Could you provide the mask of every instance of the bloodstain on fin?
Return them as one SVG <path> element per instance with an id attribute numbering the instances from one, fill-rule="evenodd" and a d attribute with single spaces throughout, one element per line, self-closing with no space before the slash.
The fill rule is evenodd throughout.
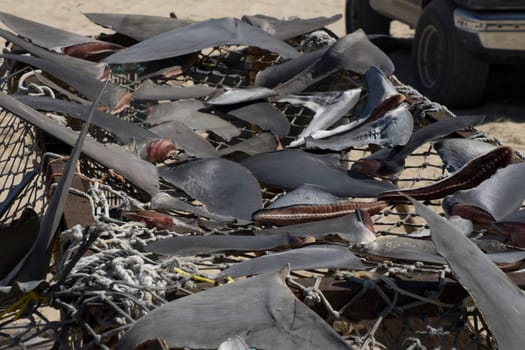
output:
<path id="1" fill-rule="evenodd" d="M 152 163 L 156 163 L 161 162 L 167 158 L 178 149 L 176 147 L 171 140 L 165 139 L 158 139 L 160 140 L 155 140 L 148 143 L 141 149 L 140 154 L 141 158 Z"/>
<path id="2" fill-rule="evenodd" d="M 451 207 L 445 210 L 452 216 L 459 216 L 463 218 L 471 221 L 475 225 L 483 227 L 487 227 L 491 225 L 495 220 L 495 219 L 491 214 L 484 210 L 475 206 L 457 203 L 452 205 Z"/>
<path id="3" fill-rule="evenodd" d="M 120 45 L 111 43 L 101 42 L 88 42 L 84 43 L 65 47 L 61 50 L 65 55 L 96 62 L 124 48 Z"/>

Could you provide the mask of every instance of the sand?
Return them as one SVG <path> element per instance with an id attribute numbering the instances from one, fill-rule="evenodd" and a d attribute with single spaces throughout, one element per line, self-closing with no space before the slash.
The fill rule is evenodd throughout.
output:
<path id="1" fill-rule="evenodd" d="M 132 1 L 117 0 L 107 1 L 53 0 L 37 2 L 31 0 L 5 0 L 0 2 L 0 10 L 81 34 L 91 35 L 101 32 L 111 32 L 90 22 L 81 14 L 87 12 L 117 12 L 167 16 L 172 11 L 179 17 L 197 20 L 206 18 L 230 16 L 239 17 L 246 14 L 265 14 L 280 17 L 295 16 L 304 17 L 329 16 L 339 13 L 344 13 L 344 0 L 338 0 L 263 0 L 259 1 L 231 0 L 226 1 L 210 0 L 188 0 L 168 1 L 164 0 Z M 459 114 L 476 113 L 486 114 L 492 122 L 481 127 L 482 130 L 525 153 L 525 144 L 522 137 L 525 127 L 521 122 L 525 115 L 525 106 L 520 79 L 508 82 L 515 75 L 513 66 L 488 83 L 494 86 L 486 95 L 483 105 L 473 109 L 455 112 Z M 397 75 L 405 82 L 410 80 L 409 62 L 410 58 L 409 53 L 395 53 L 395 62 L 398 68 Z M 393 23 L 392 30 L 393 35 L 406 37 L 412 35 L 412 31 L 407 27 L 399 23 Z M 345 34 L 344 20 L 340 20 L 328 28 L 340 36 Z M 1 23 L 0 27 L 5 28 Z"/>

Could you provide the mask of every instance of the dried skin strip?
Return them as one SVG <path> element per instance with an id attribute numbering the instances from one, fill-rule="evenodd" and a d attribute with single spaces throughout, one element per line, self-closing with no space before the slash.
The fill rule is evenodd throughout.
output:
<path id="1" fill-rule="evenodd" d="M 253 219 L 258 222 L 280 226 L 331 219 L 346 215 L 354 212 L 358 209 L 366 210 L 370 214 L 375 214 L 387 207 L 387 203 L 383 201 L 369 202 L 356 202 L 347 201 L 338 203 L 309 205 L 295 205 L 273 209 L 262 209 L 253 214 Z"/>
<path id="2" fill-rule="evenodd" d="M 513 151 L 511 147 L 503 146 L 495 149 L 471 161 L 455 174 L 429 186 L 411 190 L 403 191 L 404 194 L 408 195 L 417 200 L 429 200 L 442 198 L 458 191 L 474 187 L 493 175 L 498 169 L 506 166 L 511 163 L 513 156 Z M 406 202 L 406 197 L 398 191 L 388 191 L 379 195 L 379 199 L 391 202 Z"/>

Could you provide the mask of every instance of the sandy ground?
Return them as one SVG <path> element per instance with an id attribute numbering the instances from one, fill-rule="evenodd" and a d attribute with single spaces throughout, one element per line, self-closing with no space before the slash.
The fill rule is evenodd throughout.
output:
<path id="1" fill-rule="evenodd" d="M 172 11 L 180 18 L 201 19 L 229 16 L 240 17 L 245 14 L 256 14 L 260 13 L 279 17 L 292 16 L 307 17 L 328 16 L 344 12 L 344 0 L 263 0 L 250 2 L 243 0 L 187 0 L 169 1 L 163 0 L 133 1 L 116 0 L 108 1 L 50 0 L 38 2 L 31 0 L 2 0 L 0 4 L 0 11 L 6 12 L 82 34 L 92 35 L 106 30 L 91 23 L 81 14 L 87 12 L 112 12 L 146 14 L 167 16 Z M 525 72 L 513 67 L 494 69 L 489 82 L 490 87 L 487 92 L 482 106 L 474 109 L 454 112 L 458 114 L 485 113 L 492 122 L 481 127 L 485 132 L 497 137 L 503 142 L 525 152 L 525 142 L 523 138 L 525 127 L 521 122 L 525 120 L 525 90 L 521 86 Z M 400 51 L 392 55 L 398 69 L 397 74 L 403 82 L 410 83 L 409 53 Z M 395 23 L 391 29 L 395 36 L 410 36 L 411 32 L 406 26 Z M 339 36 L 344 35 L 344 19 L 328 27 Z"/>

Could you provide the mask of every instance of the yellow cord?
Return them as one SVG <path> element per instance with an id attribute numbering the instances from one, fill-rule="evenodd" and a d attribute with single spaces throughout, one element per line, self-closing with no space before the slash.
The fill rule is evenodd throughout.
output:
<path id="1" fill-rule="evenodd" d="M 190 279 L 200 282 L 203 282 L 214 285 L 217 283 L 214 280 L 200 275 L 188 273 L 188 272 L 178 268 L 174 268 L 174 271 L 179 274 L 190 277 Z"/>
<path id="2" fill-rule="evenodd" d="M 202 282 L 204 282 L 212 285 L 221 284 L 216 281 L 207 277 L 205 277 L 201 275 L 196 274 L 192 274 L 179 268 L 174 268 L 175 272 L 184 276 L 191 277 L 189 278 L 195 281 Z M 229 283 L 234 282 L 234 279 L 228 276 L 226 278 L 226 283 Z"/>
<path id="3" fill-rule="evenodd" d="M 8 314 L 15 310 L 20 309 L 16 313 L 14 317 L 15 321 L 19 319 L 32 301 L 36 302 L 45 300 L 45 297 L 41 296 L 34 289 L 24 295 L 0 313 L 0 319 L 4 318 Z"/>

